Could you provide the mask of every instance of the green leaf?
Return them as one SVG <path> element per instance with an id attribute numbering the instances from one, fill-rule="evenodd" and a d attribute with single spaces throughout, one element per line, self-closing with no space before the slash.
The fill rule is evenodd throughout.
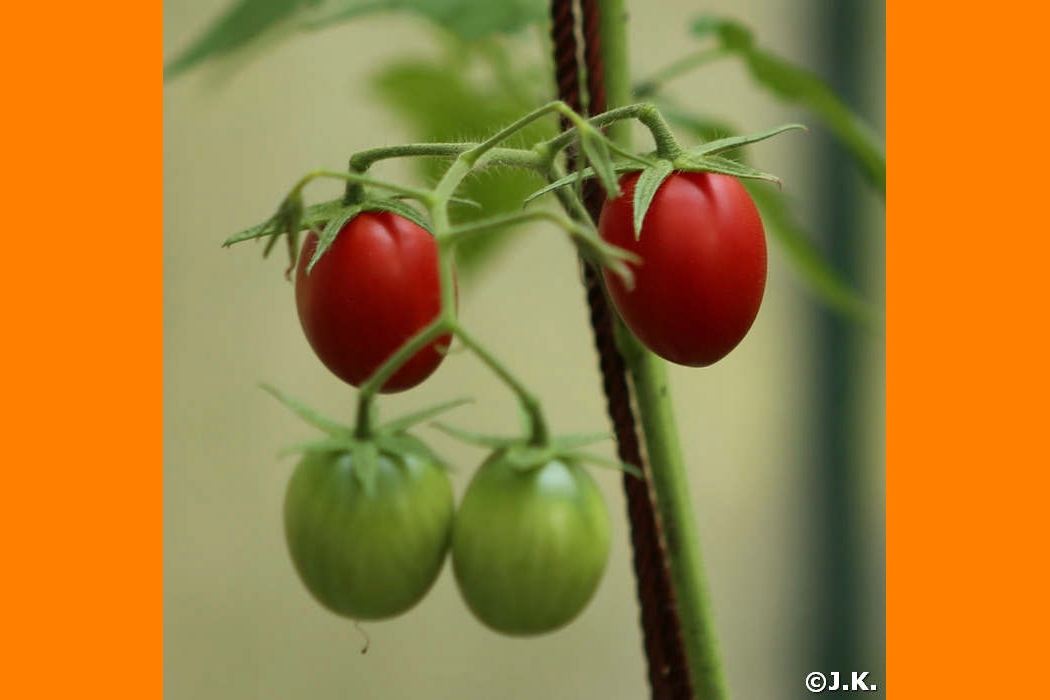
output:
<path id="1" fill-rule="evenodd" d="M 655 195 L 660 186 L 674 170 L 674 166 L 670 161 L 661 159 L 653 166 L 642 170 L 636 182 L 633 197 L 633 206 L 634 234 L 636 239 L 640 238 L 644 218 Z"/>
<path id="2" fill-rule="evenodd" d="M 747 54 L 747 63 L 753 77 L 784 101 L 800 104 L 819 114 L 832 132 L 847 149 L 872 187 L 885 197 L 885 157 L 879 139 L 865 122 L 842 103 L 831 89 L 815 75 L 764 51 L 755 49 Z"/>
<path id="3" fill-rule="evenodd" d="M 530 25 L 544 23 L 548 17 L 546 0 L 500 0 L 496 2 L 489 0 L 401 0 L 399 4 L 426 17 L 468 41 L 480 39 L 493 34 L 506 34 L 515 33 Z"/>
<path id="4" fill-rule="evenodd" d="M 206 61 L 252 46 L 267 37 L 282 38 L 295 32 L 321 30 L 379 11 L 408 11 L 423 17 L 466 41 L 476 41 L 492 35 L 516 33 L 528 26 L 546 21 L 547 6 L 544 0 L 502 0 L 496 3 L 489 0 L 242 0 L 234 5 L 165 67 L 165 81 L 174 78 Z"/>
<path id="5" fill-rule="evenodd" d="M 713 34 L 717 36 L 722 45 L 726 48 L 732 50 L 745 50 L 754 45 L 753 34 L 749 28 L 741 22 L 708 14 L 697 19 L 691 27 L 691 32 L 698 38 L 705 38 Z"/>
<path id="6" fill-rule="evenodd" d="M 583 434 L 561 435 L 555 437 L 551 439 L 551 443 L 555 450 L 559 452 L 574 450 L 578 448 L 613 439 L 613 435 L 609 433 L 596 433 L 594 434 Z"/>
<path id="7" fill-rule="evenodd" d="M 544 101 L 550 78 L 542 68 L 514 63 L 502 44 L 496 43 L 475 50 L 453 39 L 446 56 L 437 60 L 402 60 L 387 66 L 371 78 L 377 97 L 409 128 L 410 140 L 424 142 L 445 142 L 483 139 Z M 485 217 L 518 212 L 525 197 L 544 183 L 536 173 L 517 169 L 500 168 L 498 173 L 483 170 L 468 177 L 457 192 L 458 196 L 478 202 L 482 208 L 458 205 L 449 208 L 454 224 L 463 224 Z M 456 246 L 457 270 L 461 280 L 470 278 L 514 239 L 514 235 L 488 235 L 471 238 Z M 555 120 L 540 120 L 530 125 L 505 145 L 524 146 L 556 136 Z M 448 165 L 441 160 L 420 158 L 412 162 L 421 182 L 436 182 Z"/>
<path id="8" fill-rule="evenodd" d="M 236 49 L 244 47 L 254 40 L 288 22 L 308 4 L 308 0 L 241 0 L 227 11 L 190 45 L 165 66 L 164 75 L 165 81 L 174 78 L 206 60 L 226 54 Z"/>
<path id="9" fill-rule="evenodd" d="M 825 256 L 816 248 L 807 232 L 797 223 L 784 197 L 781 193 L 759 184 L 745 183 L 761 214 L 767 230 L 778 242 L 798 274 L 818 299 L 829 307 L 855 320 L 865 323 L 872 323 L 878 315 L 872 306 L 866 301 L 829 265 Z"/>
<path id="10" fill-rule="evenodd" d="M 724 49 L 742 55 L 751 77 L 761 86 L 783 101 L 805 107 L 819 115 L 839 142 L 846 148 L 871 186 L 885 198 L 885 160 L 884 149 L 879 138 L 867 123 L 846 106 L 826 83 L 813 73 L 755 45 L 748 29 L 738 22 L 716 17 L 701 17 L 692 27 L 693 34 L 702 39 L 716 33 Z"/>

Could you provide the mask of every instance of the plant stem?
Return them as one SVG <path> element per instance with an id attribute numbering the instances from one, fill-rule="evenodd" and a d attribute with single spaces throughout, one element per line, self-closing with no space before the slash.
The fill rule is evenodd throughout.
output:
<path id="1" fill-rule="evenodd" d="M 680 617 L 694 693 L 705 700 L 725 700 L 726 691 L 705 584 L 697 530 L 690 501 L 689 490 L 664 363 L 646 350 L 632 334 L 621 327 L 618 336 L 631 377 L 642 425 L 657 510 L 664 534 L 670 572 Z M 601 6 L 601 36 L 607 105 L 611 110 L 628 102 L 631 98 L 627 50 L 626 11 L 624 0 L 605 0 Z M 612 123 L 607 134 L 622 147 L 630 146 L 629 122 Z"/>

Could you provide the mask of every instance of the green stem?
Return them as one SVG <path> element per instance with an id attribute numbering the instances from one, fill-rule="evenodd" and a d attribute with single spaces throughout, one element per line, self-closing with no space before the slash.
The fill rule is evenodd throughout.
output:
<path id="1" fill-rule="evenodd" d="M 545 447 L 549 442 L 549 432 L 539 399 L 533 394 L 513 375 L 507 370 L 503 364 L 463 327 L 457 323 L 453 325 L 453 334 L 500 378 L 518 397 L 520 403 L 528 418 L 530 431 L 528 445 L 536 447 Z"/>
<path id="2" fill-rule="evenodd" d="M 670 572 L 681 622 L 683 637 L 695 695 L 706 700 L 723 700 L 727 696 L 707 595 L 697 530 L 689 495 L 689 490 L 664 363 L 645 349 L 634 336 L 621 327 L 620 342 L 631 377 L 642 425 L 658 516 L 664 533 Z M 626 11 L 624 0 L 604 0 L 601 5 L 601 34 L 607 104 L 613 109 L 630 101 L 630 83 L 627 50 Z M 628 122 L 610 125 L 609 137 L 624 147 L 630 146 L 630 131 Z"/>
<path id="3" fill-rule="evenodd" d="M 305 186 L 314 180 L 322 178 L 340 179 L 352 183 L 366 185 L 404 195 L 423 202 L 428 202 L 432 196 L 429 191 L 400 184 L 379 180 L 357 172 L 343 172 L 319 169 L 311 172 L 301 178 L 293 188 L 292 193 L 300 193 Z"/>

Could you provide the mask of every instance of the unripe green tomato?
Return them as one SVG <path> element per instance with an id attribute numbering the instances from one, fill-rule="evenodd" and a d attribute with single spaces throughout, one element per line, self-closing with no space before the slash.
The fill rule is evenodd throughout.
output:
<path id="1" fill-rule="evenodd" d="M 288 485 L 284 509 L 285 536 L 295 568 L 306 587 L 319 602 L 337 614 L 360 620 L 375 620 L 395 616 L 408 610 L 423 598 L 438 576 L 448 550 L 454 511 L 454 498 L 448 475 L 438 466 L 413 457 L 396 460 L 380 455 L 373 493 L 369 494 L 353 470 L 353 460 L 348 453 L 308 453 L 299 463 Z"/>
<path id="2" fill-rule="evenodd" d="M 532 635 L 552 631 L 569 623 L 586 607 L 599 585 L 608 561 L 610 542 L 610 524 L 604 499 L 590 475 L 576 464 L 555 460 L 527 472 L 510 465 L 498 451 L 479 468 L 464 496 L 453 526 L 452 547 L 453 570 L 463 598 L 476 617 L 491 629 L 509 635 Z"/>

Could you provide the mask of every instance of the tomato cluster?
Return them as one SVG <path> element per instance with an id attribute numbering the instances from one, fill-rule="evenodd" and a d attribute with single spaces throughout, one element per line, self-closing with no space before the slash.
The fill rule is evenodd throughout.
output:
<path id="1" fill-rule="evenodd" d="M 457 583 L 467 606 L 491 629 L 510 635 L 537 634 L 557 629 L 575 618 L 595 595 L 609 555 L 609 522 L 603 498 L 588 474 L 572 460 L 545 459 L 523 465 L 506 457 L 508 448 L 499 449 L 480 467 L 456 512 L 450 482 L 441 464 L 415 454 L 404 454 L 382 442 L 371 477 L 349 449 L 309 450 L 295 469 L 286 493 L 284 522 L 287 545 L 296 571 L 309 592 L 327 609 L 356 620 L 376 620 L 399 615 L 419 602 L 433 585 L 450 550 Z M 310 232 L 300 252 L 296 276 L 296 307 L 306 338 L 324 366 L 355 388 L 360 386 L 403 344 L 441 314 L 441 286 L 437 243 L 427 230 L 394 213 L 365 211 L 348 220 L 310 270 L 320 238 Z M 413 355 L 380 387 L 383 392 L 403 391 L 423 382 L 441 362 L 450 339 L 447 334 Z"/>
<path id="2" fill-rule="evenodd" d="M 450 481 L 437 457 L 401 432 L 364 437 L 348 432 L 303 456 L 288 485 L 283 516 L 287 542 L 296 571 L 312 595 L 329 610 L 355 619 L 374 620 L 402 614 L 422 599 L 435 581 L 449 552 L 456 582 L 467 606 L 484 625 L 507 635 L 533 635 L 559 629 L 577 616 L 594 596 L 609 558 L 610 526 L 604 500 L 594 481 L 571 454 L 548 446 L 538 451 L 518 443 L 502 442 L 476 472 L 456 510 Z M 740 342 L 756 318 L 766 280 L 766 249 L 762 222 L 746 190 L 734 177 L 700 172 L 673 172 L 660 184 L 646 210 L 639 236 L 635 233 L 634 206 L 639 173 L 626 174 L 620 181 L 621 195 L 605 203 L 597 230 L 603 241 L 635 254 L 632 287 L 608 268 L 604 273 L 610 296 L 628 328 L 656 354 L 682 365 L 703 366 L 720 360 Z M 408 340 L 441 316 L 442 302 L 439 246 L 429 231 L 395 212 L 361 211 L 342 225 L 326 251 L 313 261 L 320 239 L 310 232 L 299 255 L 295 287 L 297 311 L 307 339 L 322 363 L 343 381 L 359 388 Z M 378 390 L 400 392 L 421 383 L 439 367 L 451 338 L 446 333 L 408 358 Z M 357 448 L 367 440 L 372 450 L 366 464 Z"/>

